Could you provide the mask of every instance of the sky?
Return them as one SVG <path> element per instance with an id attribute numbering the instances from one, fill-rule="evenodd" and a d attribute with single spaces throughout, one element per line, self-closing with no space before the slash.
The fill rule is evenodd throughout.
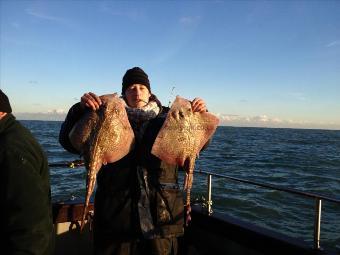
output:
<path id="1" fill-rule="evenodd" d="M 237 126 L 340 129 L 340 1 L 98 1 L 74 0 L 36 1 L 0 0 L 0 88 L 9 96 L 14 114 L 20 119 L 63 119 L 69 108 L 78 101 L 83 94 L 90 91 L 100 95 L 121 91 L 122 78 L 126 70 L 135 66 L 142 67 L 149 76 L 153 92 L 166 107 L 179 95 L 190 100 L 200 96 L 206 102 L 208 110 L 220 117 L 220 125 Z"/>

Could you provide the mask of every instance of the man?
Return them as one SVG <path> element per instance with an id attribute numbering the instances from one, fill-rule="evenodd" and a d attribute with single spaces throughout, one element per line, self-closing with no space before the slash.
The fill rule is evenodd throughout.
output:
<path id="1" fill-rule="evenodd" d="M 53 229 L 49 176 L 49 172 L 47 159 L 38 143 L 30 132 L 18 122 L 12 114 L 12 110 L 7 96 L 0 89 L 0 169 L 1 175 L 0 179 L 1 199 L 1 220 L 2 220 L 0 248 L 2 254 L 30 254 L 39 255 L 52 253 Z"/>
<path id="2" fill-rule="evenodd" d="M 177 166 L 167 164 L 151 154 L 151 148 L 166 118 L 169 108 L 162 106 L 156 96 L 152 94 L 149 80 L 147 75 L 140 67 L 134 67 L 125 73 L 122 83 L 122 97 L 125 101 L 127 114 L 135 135 L 135 145 L 133 150 L 119 161 L 103 166 L 97 175 L 97 188 L 95 198 L 94 231 L 94 240 L 95 254 L 178 254 L 177 237 L 183 235 L 183 199 L 178 183 Z M 99 109 L 102 102 L 100 97 L 90 92 L 85 94 L 81 97 L 81 101 L 71 108 L 60 131 L 60 142 L 64 148 L 73 153 L 79 153 L 70 143 L 68 136 L 73 126 L 83 115 L 86 111 Z M 205 102 L 197 97 L 192 103 L 193 112 L 206 112 Z"/>

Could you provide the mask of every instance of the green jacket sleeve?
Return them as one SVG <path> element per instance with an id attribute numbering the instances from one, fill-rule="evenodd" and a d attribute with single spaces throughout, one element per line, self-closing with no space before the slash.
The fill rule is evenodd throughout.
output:
<path id="1" fill-rule="evenodd" d="M 24 153 L 11 149 L 7 149 L 0 168 L 5 172 L 4 177 L 5 192 L 3 204 L 5 208 L 5 237 L 9 254 L 51 254 L 52 250 L 53 228 L 52 222 L 48 167 L 46 157 L 42 156 L 38 157 L 37 153 L 31 153 L 27 147 L 28 151 Z"/>

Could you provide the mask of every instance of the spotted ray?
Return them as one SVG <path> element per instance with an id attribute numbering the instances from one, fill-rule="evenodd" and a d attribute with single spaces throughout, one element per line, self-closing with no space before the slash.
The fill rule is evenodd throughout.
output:
<path id="1" fill-rule="evenodd" d="M 176 164 L 180 166 L 183 166 L 186 173 L 184 184 L 184 190 L 186 190 L 187 224 L 190 220 L 190 193 L 193 181 L 193 176 L 195 161 L 196 158 L 203 147 L 212 136 L 215 131 L 219 121 L 217 117 L 212 114 L 207 112 L 201 113 L 192 111 L 191 102 L 181 97 L 177 96 L 157 137 L 152 148 L 152 154 L 170 164 Z"/>
<path id="2" fill-rule="evenodd" d="M 82 218 L 81 229 L 83 229 L 87 215 L 89 202 L 90 198 L 95 186 L 96 178 L 97 173 L 103 164 L 112 163 L 117 161 L 129 153 L 134 143 L 134 135 L 128 119 L 123 100 L 118 97 L 117 94 L 100 96 L 103 103 L 97 111 L 90 111 L 83 116 L 75 125 L 70 133 L 69 137 L 72 145 L 81 152 L 84 158 L 87 171 L 86 192 L 85 204 Z"/>

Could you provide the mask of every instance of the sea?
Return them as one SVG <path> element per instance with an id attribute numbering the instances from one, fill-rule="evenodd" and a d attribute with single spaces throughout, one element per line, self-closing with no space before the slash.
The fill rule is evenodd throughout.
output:
<path id="1" fill-rule="evenodd" d="M 237 127 L 218 127 L 207 149 L 201 152 L 196 162 L 192 195 L 192 200 L 201 200 L 206 197 L 207 183 L 207 176 L 199 174 L 196 170 L 202 170 L 238 178 L 290 188 L 305 192 L 318 194 L 340 200 L 340 131 L 332 130 L 263 128 Z M 304 240 L 313 247 L 313 240 L 315 209 L 315 200 L 280 191 L 234 181 L 218 177 L 212 177 L 212 210 L 294 237 Z M 52 199 L 56 201 L 83 199 L 85 194 L 85 184 L 86 172 L 84 167 L 72 168 L 64 166 L 50 167 Z M 20 122 L 29 129 L 41 144 L 47 155 L 50 164 L 61 164 L 80 159 L 79 156 L 69 153 L 62 148 L 57 140 L 62 122 L 56 121 L 24 121 Z M 322 248 L 340 253 L 340 203 L 322 201 L 321 234 L 320 244 Z"/>

